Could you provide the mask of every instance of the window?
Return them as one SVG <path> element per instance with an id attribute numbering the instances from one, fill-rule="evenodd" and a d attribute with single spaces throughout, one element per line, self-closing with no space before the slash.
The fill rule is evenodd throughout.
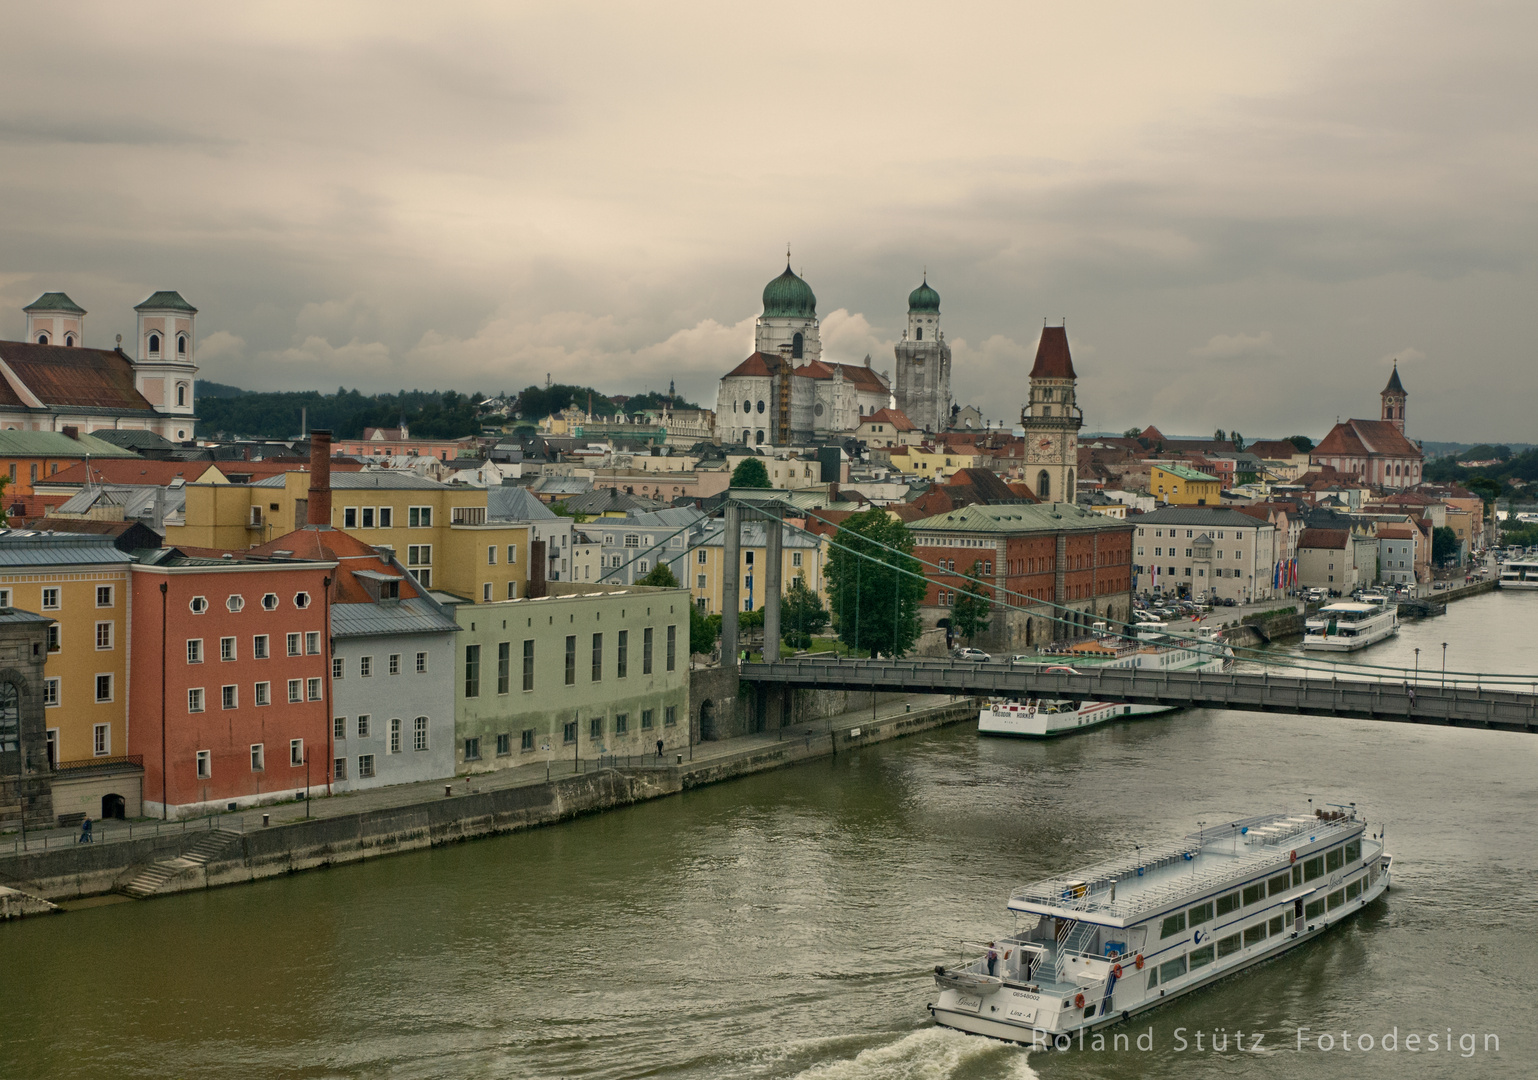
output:
<path id="1" fill-rule="evenodd" d="M 602 663 L 603 651 L 602 647 L 603 637 L 602 633 L 596 633 L 592 635 L 591 681 L 601 681 L 602 675 Z"/>
<path id="2" fill-rule="evenodd" d="M 266 593 L 262 599 L 262 606 L 264 610 L 271 611 L 277 608 L 279 601 L 277 594 L 273 593 Z"/>
<path id="3" fill-rule="evenodd" d="M 532 751 L 534 748 L 534 729 L 524 729 L 521 734 L 521 750 L 526 751 Z"/>
<path id="4" fill-rule="evenodd" d="M 628 670 L 628 630 L 620 630 L 617 634 L 616 678 L 627 678 Z"/>
<path id="5" fill-rule="evenodd" d="M 1243 890 L 1243 904 L 1247 906 L 1258 903 L 1264 898 L 1265 892 L 1265 888 L 1263 884 L 1256 884 L 1246 886 Z"/>
<path id="6" fill-rule="evenodd" d="M 346 738 L 346 718 L 342 716 L 333 717 L 333 738 L 337 740 L 342 740 Z"/>
<path id="7" fill-rule="evenodd" d="M 189 602 L 189 609 L 195 614 L 201 614 L 207 611 L 208 604 L 206 598 L 201 596 L 194 596 Z"/>
<path id="8" fill-rule="evenodd" d="M 1322 856 L 1317 856 L 1305 861 L 1303 867 L 1303 875 L 1304 881 L 1310 881 L 1323 875 L 1324 871 L 1324 860 Z"/>
<path id="9" fill-rule="evenodd" d="M 1214 945 L 1208 945 L 1188 953 L 1189 968 L 1194 970 L 1212 963 L 1214 959 Z"/>
<path id="10" fill-rule="evenodd" d="M 469 698 L 479 697 L 480 669 L 480 656 L 481 646 L 476 644 L 465 646 L 464 679 L 464 697 Z"/>
<path id="11" fill-rule="evenodd" d="M 301 655 L 302 647 L 302 635 L 298 633 L 290 633 L 286 635 L 287 655 L 292 656 L 296 656 Z"/>
<path id="12" fill-rule="evenodd" d="M 207 779 L 211 778 L 211 751 L 204 750 L 196 752 L 196 774 L 198 779 Z"/>
<path id="13" fill-rule="evenodd" d="M 414 747 L 416 751 L 428 751 L 428 717 L 420 716 L 414 719 Z"/>
<path id="14" fill-rule="evenodd" d="M 667 629 L 666 642 L 666 671 L 675 671 L 676 663 L 676 653 L 677 629 L 676 625 L 669 625 Z"/>
<path id="15" fill-rule="evenodd" d="M 236 637 L 222 637 L 220 640 L 220 653 L 221 661 L 232 661 L 236 659 Z"/>
<path id="16" fill-rule="evenodd" d="M 497 547 L 493 545 L 487 547 L 487 565 L 496 565 L 497 561 Z"/>
<path id="17" fill-rule="evenodd" d="M 11 599 L 11 590 L 7 588 L 0 590 L 0 607 L 8 607 L 12 606 Z"/>
<path id="18" fill-rule="evenodd" d="M 332 662 L 332 676 L 333 680 L 339 680 L 344 678 L 345 672 L 345 660 L 341 657 L 333 657 Z"/>
<path id="19" fill-rule="evenodd" d="M 803 553 L 799 551 L 791 552 L 791 563 L 792 567 L 801 567 L 802 565 Z"/>
<path id="20" fill-rule="evenodd" d="M 516 562 L 517 544 L 508 544 L 506 551 L 506 564 L 511 565 Z"/>
<path id="21" fill-rule="evenodd" d="M 567 636 L 565 643 L 565 685 L 575 685 L 576 658 L 576 636 Z"/>
<path id="22" fill-rule="evenodd" d="M 643 730 L 651 730 L 654 726 L 654 710 L 650 709 L 643 709 L 641 719 L 641 726 Z"/>
<path id="23" fill-rule="evenodd" d="M 703 549 L 699 549 L 697 552 L 697 563 L 701 565 L 705 564 L 707 561 L 707 552 Z"/>
<path id="24" fill-rule="evenodd" d="M 496 752 L 498 756 L 504 756 L 511 753 L 511 734 L 501 733 L 496 736 Z"/>
<path id="25" fill-rule="evenodd" d="M 1241 944 L 1241 936 L 1236 934 L 1217 940 L 1217 957 L 1222 958 L 1239 951 Z"/>
<path id="26" fill-rule="evenodd" d="M 356 507 L 347 507 L 343 509 L 343 528 L 351 530 L 358 528 L 358 512 Z"/>
<path id="27" fill-rule="evenodd" d="M 358 779 L 372 778 L 375 774 L 375 756 L 371 754 L 367 755 L 360 755 L 358 758 Z"/>
<path id="28" fill-rule="evenodd" d="M 388 675 L 399 675 L 401 667 L 400 663 L 401 659 L 401 654 L 390 654 L 388 658 Z"/>
<path id="29" fill-rule="evenodd" d="M 110 621 L 100 621 L 95 624 L 95 644 L 96 650 L 101 651 L 111 650 L 113 646 L 113 631 L 114 623 Z"/>
<path id="30" fill-rule="evenodd" d="M 250 744 L 250 763 L 251 771 L 258 772 L 264 770 L 264 744 Z"/>
<path id="31" fill-rule="evenodd" d="M 110 724 L 96 724 L 93 728 L 93 756 L 109 756 L 111 751 L 110 742 Z"/>
<path id="32" fill-rule="evenodd" d="M 61 651 L 61 631 L 60 624 L 56 623 L 52 623 L 47 629 L 47 652 L 52 653 Z"/>
<path id="33" fill-rule="evenodd" d="M 522 688 L 525 692 L 534 690 L 534 640 L 527 639 L 523 642 L 522 653 Z"/>
<path id="34" fill-rule="evenodd" d="M 642 661 L 643 675 L 652 675 L 652 662 L 653 628 L 648 627 L 643 629 L 643 650 Z"/>
<path id="35" fill-rule="evenodd" d="M 428 653 L 424 651 L 415 653 L 415 669 L 416 673 L 426 673 L 428 669 Z"/>
<path id="36" fill-rule="evenodd" d="M 203 662 L 203 643 L 202 639 L 187 639 L 186 644 L 187 663 L 191 664 L 199 664 Z"/>
<path id="37" fill-rule="evenodd" d="M 371 529 L 375 527 L 375 509 L 372 507 L 361 508 L 361 528 Z"/>
<path id="38" fill-rule="evenodd" d="M 242 596 L 238 595 L 231 595 L 227 597 L 226 604 L 227 610 L 232 613 L 237 613 L 243 610 L 244 600 Z"/>
<path id="39" fill-rule="evenodd" d="M 1185 930 L 1185 913 L 1181 912 L 1166 917 L 1162 922 L 1160 940 L 1179 934 Z"/>
<path id="40" fill-rule="evenodd" d="M 302 680 L 296 679 L 292 679 L 288 681 L 288 701 L 291 703 L 299 703 L 302 699 Z"/>
<path id="41" fill-rule="evenodd" d="M 263 681 L 255 683 L 255 704 L 258 706 L 265 706 L 270 704 L 270 682 Z"/>
<path id="42" fill-rule="evenodd" d="M 510 642 L 499 642 L 498 647 L 497 676 L 497 693 L 500 695 L 510 693 Z"/>
<path id="43" fill-rule="evenodd" d="M 1323 899 L 1306 904 L 1305 909 L 1305 920 L 1313 920 L 1322 916 L 1324 912 L 1325 903 Z"/>
<path id="44" fill-rule="evenodd" d="M 1263 922 L 1253 926 L 1245 928 L 1243 932 L 1243 943 L 1245 947 L 1249 947 L 1253 945 L 1258 944 L 1264 940 L 1266 936 L 1266 924 Z"/>
<path id="45" fill-rule="evenodd" d="M 707 588 L 707 577 L 703 574 L 697 575 L 697 588 L 703 590 Z"/>
<path id="46" fill-rule="evenodd" d="M 56 587 L 46 587 L 41 590 L 42 596 L 42 608 L 45 610 L 58 610 L 60 607 L 60 589 Z"/>
<path id="47" fill-rule="evenodd" d="M 1344 859 L 1347 864 L 1353 864 L 1360 860 L 1361 856 L 1361 844 L 1360 840 L 1354 840 L 1347 843 L 1344 847 Z"/>
<path id="48" fill-rule="evenodd" d="M 359 658 L 360 666 L 360 678 L 368 678 L 372 677 L 373 667 L 373 656 L 364 656 Z"/>
<path id="49" fill-rule="evenodd" d="M 604 732 L 604 721 L 602 716 L 590 717 L 589 725 L 590 729 L 590 739 L 597 740 L 602 739 Z"/>
<path id="50" fill-rule="evenodd" d="M 319 678 L 310 678 L 306 680 L 307 700 L 312 701 L 318 701 L 322 700 L 322 680 Z"/>
<path id="51" fill-rule="evenodd" d="M 1159 969 L 1160 981 L 1166 984 L 1171 980 L 1180 976 L 1186 972 L 1187 961 L 1185 956 L 1181 956 L 1160 965 Z"/>
<path id="52" fill-rule="evenodd" d="M 291 766 L 298 766 L 305 764 L 304 747 L 303 739 L 290 739 L 290 762 Z"/>
<path id="53" fill-rule="evenodd" d="M 389 722 L 389 753 L 397 754 L 402 752 L 402 730 L 402 721 L 398 718 L 392 718 Z"/>
<path id="54" fill-rule="evenodd" d="M 1290 886 L 1290 874 L 1283 873 L 1268 880 L 1267 885 L 1267 890 L 1269 895 L 1274 896 L 1286 891 Z"/>
<path id="55" fill-rule="evenodd" d="M 299 609 L 304 609 L 308 607 L 310 603 L 310 597 L 308 593 L 302 591 L 295 594 L 294 601 L 294 606 Z"/>
<path id="56" fill-rule="evenodd" d="M 1363 882 L 1360 878 L 1349 883 L 1346 887 L 1346 900 L 1348 901 L 1356 899 L 1361 894 Z"/>
<path id="57" fill-rule="evenodd" d="M 483 583 L 483 602 L 488 603 L 492 601 L 493 591 L 493 584 L 488 582 L 489 583 Z"/>
<path id="58" fill-rule="evenodd" d="M 464 760 L 469 761 L 479 760 L 480 756 L 480 741 L 478 737 L 465 738 L 464 749 Z"/>
<path id="59" fill-rule="evenodd" d="M 1327 873 L 1341 869 L 1343 862 L 1343 851 L 1339 846 L 1330 850 L 1326 854 L 1326 859 L 1325 868 Z"/>
<path id="60" fill-rule="evenodd" d="M 49 677 L 44 680 L 44 703 L 46 707 L 58 706 L 60 702 L 60 689 L 61 681 L 60 677 Z"/>
<path id="61" fill-rule="evenodd" d="M 221 705 L 223 709 L 228 710 L 234 709 L 238 707 L 238 690 L 236 685 L 230 684 L 221 687 Z"/>
<path id="62" fill-rule="evenodd" d="M 99 608 L 109 608 L 113 606 L 113 586 L 107 585 L 96 587 L 96 606 Z M 2 606 L 9 606 L 8 595 L 5 598 L 8 602 Z"/>
<path id="63" fill-rule="evenodd" d="M 664 726 L 676 726 L 677 720 L 677 707 L 673 705 L 665 706 L 664 715 Z"/>
<path id="64" fill-rule="evenodd" d="M 1213 916 L 1213 903 L 1209 901 L 1188 910 L 1188 925 L 1193 927 L 1212 920 Z"/>
<path id="65" fill-rule="evenodd" d="M 199 713 L 204 711 L 204 692 L 203 688 L 192 688 L 188 690 L 188 713 Z"/>
<path id="66" fill-rule="evenodd" d="M 320 655 L 321 651 L 321 636 L 319 632 L 315 631 L 305 632 L 305 651 L 307 655 Z"/>
<path id="67" fill-rule="evenodd" d="M 408 545 L 408 556 L 407 563 L 408 567 L 429 566 L 432 560 L 432 545 L 424 544 L 420 545 Z"/>
<path id="68" fill-rule="evenodd" d="M 517 581 L 511 580 L 506 583 L 506 599 L 517 599 Z"/>
<path id="69" fill-rule="evenodd" d="M 265 659 L 269 657 L 269 636 L 264 634 L 253 636 L 253 656 L 257 659 Z"/>
<path id="70" fill-rule="evenodd" d="M 628 714 L 622 713 L 618 713 L 615 718 L 614 731 L 616 735 L 626 734 L 628 729 Z"/>
<path id="71" fill-rule="evenodd" d="M 1327 898 L 1327 906 L 1329 910 L 1334 910 L 1344 904 L 1345 898 L 1344 888 L 1330 893 Z"/>
<path id="72" fill-rule="evenodd" d="M 1281 914 L 1270 918 L 1268 925 L 1268 932 L 1270 936 L 1277 936 L 1284 932 L 1284 918 Z"/>
<path id="73" fill-rule="evenodd" d="M 408 528 L 430 528 L 432 524 L 432 507 L 426 506 L 414 506 L 408 508 Z"/>
<path id="74" fill-rule="evenodd" d="M 577 723 L 574 721 L 563 724 L 563 740 L 567 745 L 574 744 L 577 740 Z"/>

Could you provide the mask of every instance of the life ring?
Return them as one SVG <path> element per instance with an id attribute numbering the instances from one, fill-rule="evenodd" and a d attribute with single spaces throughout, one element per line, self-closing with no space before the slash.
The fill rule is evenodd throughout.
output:
<path id="1" fill-rule="evenodd" d="M 1075 995 L 1074 1001 L 1077 1008 L 1083 1008 L 1085 1005 L 1085 999 L 1083 993 L 1079 993 Z"/>
<path id="2" fill-rule="evenodd" d="M 1135 955 L 1135 966 L 1137 970 L 1143 970 L 1145 963 L 1144 956 L 1140 953 Z"/>
<path id="3" fill-rule="evenodd" d="M 1297 858 L 1297 854 L 1296 850 L 1292 850 L 1290 854 L 1290 863 L 1296 862 Z"/>
<path id="4" fill-rule="evenodd" d="M 1000 712 L 1000 706 L 995 704 L 991 706 L 992 713 L 997 714 Z"/>
<path id="5" fill-rule="evenodd" d="M 1119 980 L 1123 975 L 1123 969 L 1121 963 L 1115 963 L 1111 969 L 1113 976 Z"/>
<path id="6" fill-rule="evenodd" d="M 1032 716 L 1036 715 L 1037 711 L 1037 706 L 1033 705 L 1029 705 L 1026 709 L 1026 713 L 1028 716 Z"/>

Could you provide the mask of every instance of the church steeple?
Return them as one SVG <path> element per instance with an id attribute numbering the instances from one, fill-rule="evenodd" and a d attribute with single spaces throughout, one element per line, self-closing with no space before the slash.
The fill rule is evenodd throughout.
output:
<path id="1" fill-rule="evenodd" d="M 1399 378 L 1396 361 L 1389 381 L 1380 395 L 1382 399 L 1382 420 L 1392 423 L 1402 434 L 1405 428 L 1405 414 L 1407 395 Z"/>

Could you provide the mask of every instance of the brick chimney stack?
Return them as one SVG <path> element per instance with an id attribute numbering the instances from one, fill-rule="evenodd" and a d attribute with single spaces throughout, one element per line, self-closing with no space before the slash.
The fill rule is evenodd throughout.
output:
<path id="1" fill-rule="evenodd" d="M 327 526 L 331 524 L 332 495 L 330 481 L 331 452 L 331 431 L 317 428 L 311 434 L 310 472 L 311 480 L 308 495 L 307 524 Z"/>

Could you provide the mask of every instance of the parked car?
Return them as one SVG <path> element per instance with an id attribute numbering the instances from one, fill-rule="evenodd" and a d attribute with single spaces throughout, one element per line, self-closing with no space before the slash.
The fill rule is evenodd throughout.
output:
<path id="1" fill-rule="evenodd" d="M 993 660 L 991 655 L 981 650 L 968 647 L 964 647 L 957 650 L 955 654 L 955 659 L 979 662 L 985 662 Z"/>

